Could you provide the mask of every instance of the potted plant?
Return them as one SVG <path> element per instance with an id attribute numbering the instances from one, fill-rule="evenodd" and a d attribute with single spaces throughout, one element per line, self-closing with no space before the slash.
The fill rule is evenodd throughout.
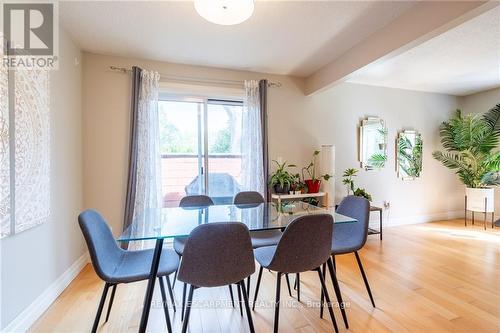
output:
<path id="1" fill-rule="evenodd" d="M 280 163 L 274 160 L 272 162 L 276 163 L 277 167 L 276 171 L 270 176 L 269 185 L 274 188 L 275 193 L 280 194 L 289 194 L 290 187 L 295 180 L 295 176 L 285 169 L 296 166 L 292 164 L 287 164 L 287 162 Z"/>
<path id="2" fill-rule="evenodd" d="M 459 178 L 466 187 L 465 193 L 467 210 L 493 212 L 494 206 L 494 190 L 492 186 L 500 185 L 500 153 L 499 149 L 500 135 L 500 104 L 498 104 L 483 115 L 471 114 L 462 117 L 461 111 L 457 110 L 454 116 L 448 121 L 443 122 L 440 129 L 441 142 L 446 152 L 434 151 L 433 157 L 447 167 L 455 171 Z"/>
<path id="3" fill-rule="evenodd" d="M 302 178 L 303 178 L 308 190 L 308 193 L 318 193 L 320 188 L 321 182 L 321 178 L 327 181 L 332 177 L 328 174 L 321 175 L 318 177 L 316 177 L 316 158 L 320 152 L 319 150 L 315 150 L 313 153 L 312 159 L 308 166 L 302 168 Z M 307 180 L 304 175 L 304 172 L 306 172 L 309 178 Z"/>
<path id="4" fill-rule="evenodd" d="M 372 196 L 368 193 L 367 193 L 365 189 L 361 188 L 357 188 L 355 189 L 354 183 L 354 179 L 357 175 L 358 170 L 353 168 L 349 168 L 344 171 L 343 175 L 343 179 L 342 181 L 344 185 L 346 185 L 347 190 L 347 194 L 350 195 L 351 193 L 356 196 L 364 197 L 365 198 L 371 202 L 372 200 Z"/>

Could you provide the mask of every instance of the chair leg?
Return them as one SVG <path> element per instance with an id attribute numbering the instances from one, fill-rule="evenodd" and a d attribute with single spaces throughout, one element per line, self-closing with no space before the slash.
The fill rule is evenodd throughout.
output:
<path id="1" fill-rule="evenodd" d="M 233 294 L 232 285 L 228 285 L 231 299 L 232 306 L 233 308 L 235 307 L 234 302 L 234 298 Z"/>
<path id="2" fill-rule="evenodd" d="M 262 265 L 259 270 L 257 283 L 255 293 L 253 302 L 252 306 L 252 310 L 255 310 L 255 306 L 258 293 L 260 285 L 263 269 Z"/>
<path id="3" fill-rule="evenodd" d="M 360 270 L 368 293 L 373 307 L 376 307 L 375 304 L 371 291 L 368 281 L 366 276 L 360 259 L 359 255 L 356 250 L 355 252 L 355 256 Z"/>
<path id="4" fill-rule="evenodd" d="M 346 329 L 350 328 L 349 327 L 346 313 L 345 309 L 345 305 L 342 298 L 339 284 L 336 276 L 336 272 L 334 269 L 332 261 L 329 259 L 327 262 L 334 289 L 336 294 L 337 299 L 345 325 Z"/>
<path id="5" fill-rule="evenodd" d="M 239 284 L 241 285 L 243 297 L 244 300 L 246 313 L 249 326 L 250 330 L 251 333 L 254 333 L 255 331 L 254 327 L 251 313 L 249 305 L 248 295 L 248 291 L 245 290 L 245 286 L 244 281 L 241 281 Z"/>
<path id="6" fill-rule="evenodd" d="M 96 315 L 92 329 L 92 333 L 95 333 L 97 330 L 97 326 L 98 328 L 99 321 L 104 305 L 109 287 L 112 285 L 108 283 L 105 283 L 104 289 L 103 291 Z"/>
<path id="7" fill-rule="evenodd" d="M 172 288 L 175 288 L 175 285 L 177 277 L 178 270 L 176 270 L 174 274 L 174 280 L 173 278 Z"/>
<path id="8" fill-rule="evenodd" d="M 324 294 L 323 289 L 321 289 L 320 304 L 320 318 L 323 318 L 324 306 Z M 322 266 L 322 272 L 323 278 L 325 281 L 326 277 L 326 264 L 325 262 Z"/>
<path id="9" fill-rule="evenodd" d="M 338 333 L 338 328 L 333 311 L 331 302 L 328 293 L 324 279 L 321 271 L 319 267 L 317 270 L 318 274 L 325 297 L 327 304 L 327 305 L 332 322 L 335 332 Z"/>
<path id="10" fill-rule="evenodd" d="M 169 314 L 168 310 L 168 306 L 164 284 L 163 279 L 163 277 L 158 277 L 160 288 L 163 305 L 164 312 L 166 321 L 167 329 L 168 332 L 171 333 L 172 331 L 171 323 Z"/>
<path id="11" fill-rule="evenodd" d="M 251 279 L 251 275 L 247 277 L 247 297 L 249 297 L 250 289 Z"/>
<path id="12" fill-rule="evenodd" d="M 278 272 L 277 274 L 276 293 L 275 309 L 274 326 L 274 333 L 278 333 L 279 315 L 280 293 L 281 287 L 281 275 L 283 274 Z"/>
<path id="13" fill-rule="evenodd" d="M 289 294 L 290 297 L 292 297 L 291 289 L 290 285 L 289 278 L 288 274 L 285 274 L 286 281 Z"/>
<path id="14" fill-rule="evenodd" d="M 184 283 L 183 288 L 182 306 L 181 313 L 181 321 L 185 320 L 184 319 L 185 306 L 186 302 L 186 297 L 187 285 L 188 284 Z"/>
<path id="15" fill-rule="evenodd" d="M 335 272 L 337 271 L 336 262 L 335 256 L 333 254 L 331 257 L 333 265 Z"/>
<path id="16" fill-rule="evenodd" d="M 173 295 L 173 288 L 171 284 L 169 276 L 164 277 L 166 278 L 168 290 L 171 300 L 174 313 L 175 311 L 176 313 L 176 304 L 175 299 Z"/>
<path id="17" fill-rule="evenodd" d="M 105 322 L 107 322 L 109 318 L 110 314 L 110 313 L 114 299 L 116 288 L 117 285 L 115 283 L 112 288 L 110 299 L 106 316 Z"/>
<path id="18" fill-rule="evenodd" d="M 194 290 L 194 286 L 190 285 L 190 287 L 188 299 L 186 306 L 186 315 L 183 322 L 182 329 L 182 333 L 185 333 L 187 330 L 189 318 L 191 310 L 193 295 Z"/>
<path id="19" fill-rule="evenodd" d="M 240 315 L 243 316 L 243 311 L 241 301 L 241 288 L 239 284 L 237 284 L 238 300 L 239 307 L 240 311 Z"/>
<path id="20" fill-rule="evenodd" d="M 297 299 L 299 303 L 300 301 L 300 273 L 297 273 L 296 275 L 297 291 Z"/>

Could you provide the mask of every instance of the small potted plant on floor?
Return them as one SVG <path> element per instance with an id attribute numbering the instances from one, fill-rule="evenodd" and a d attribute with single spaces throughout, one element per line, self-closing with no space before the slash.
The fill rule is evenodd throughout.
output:
<path id="1" fill-rule="evenodd" d="M 465 186 L 466 204 L 468 210 L 484 212 L 494 212 L 494 190 L 493 186 L 500 185 L 500 151 L 498 150 L 500 141 L 500 104 L 498 104 L 483 115 L 473 114 L 462 116 L 461 111 L 457 110 L 454 116 L 448 121 L 443 122 L 440 129 L 441 142 L 446 152 L 435 151 L 432 156 L 448 168 L 454 170 Z"/>
<path id="2" fill-rule="evenodd" d="M 273 188 L 275 193 L 280 194 L 288 194 L 290 190 L 291 185 L 295 182 L 295 176 L 286 169 L 296 166 L 292 164 L 287 164 L 287 162 L 280 163 L 277 161 L 273 160 L 274 163 L 276 163 L 277 167 L 276 171 L 270 175 L 269 185 Z"/>
<path id="3" fill-rule="evenodd" d="M 366 198 L 367 200 L 371 202 L 372 201 L 372 197 L 369 193 L 368 194 L 364 188 L 357 188 L 355 189 L 354 181 L 354 177 L 358 176 L 357 175 L 358 170 L 353 168 L 349 168 L 344 171 L 343 175 L 343 179 L 342 181 L 344 185 L 346 185 L 347 190 L 347 194 L 350 195 L 352 191 L 353 195 Z"/>
<path id="4" fill-rule="evenodd" d="M 322 179 L 327 181 L 332 177 L 328 174 L 321 175 L 316 178 L 316 159 L 320 152 L 319 150 L 315 150 L 313 153 L 312 159 L 308 166 L 302 168 L 302 177 L 307 188 L 307 193 L 318 193 L 320 188 Z M 309 178 L 305 179 L 305 172 Z"/>

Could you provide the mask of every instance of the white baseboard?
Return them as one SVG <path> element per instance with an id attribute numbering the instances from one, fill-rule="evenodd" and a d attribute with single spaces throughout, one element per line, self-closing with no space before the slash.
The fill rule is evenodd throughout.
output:
<path id="1" fill-rule="evenodd" d="M 86 251 L 82 256 L 77 259 L 68 269 L 47 288 L 23 311 L 2 330 L 2 332 L 13 332 L 17 333 L 22 332 L 26 332 L 35 322 L 50 306 L 80 272 L 89 261 L 89 255 Z"/>
<path id="2" fill-rule="evenodd" d="M 407 225 L 424 223 L 442 220 L 448 220 L 452 219 L 463 218 L 465 212 L 461 211 L 450 211 L 446 212 L 421 215 L 410 216 L 398 217 L 391 217 L 387 220 L 384 215 L 383 225 L 388 227 L 395 226 Z M 378 215 L 376 219 L 371 217 L 370 223 L 376 226 L 378 225 Z"/>

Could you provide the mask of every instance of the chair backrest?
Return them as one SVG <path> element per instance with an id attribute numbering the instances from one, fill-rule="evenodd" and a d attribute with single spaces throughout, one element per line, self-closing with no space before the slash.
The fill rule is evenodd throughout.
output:
<path id="1" fill-rule="evenodd" d="M 357 220 L 357 223 L 350 223 L 335 225 L 334 230 L 341 227 L 343 238 L 347 234 L 350 238 L 350 243 L 358 250 L 363 247 L 367 239 L 369 222 L 370 206 L 370 202 L 366 199 L 362 197 L 350 195 L 343 199 L 338 206 L 337 213 L 348 216 Z"/>
<path id="2" fill-rule="evenodd" d="M 283 234 L 268 268 L 283 273 L 296 273 L 308 271 L 316 268 L 327 261 L 331 252 L 331 247 L 333 227 L 333 217 L 329 214 L 312 214 L 298 217 L 288 225 Z"/>
<path id="3" fill-rule="evenodd" d="M 236 194 L 233 203 L 236 205 L 255 204 L 259 204 L 264 203 L 264 199 L 260 193 L 255 191 L 244 191 Z"/>
<path id="4" fill-rule="evenodd" d="M 224 223 L 210 223 L 201 225 L 193 229 L 185 245 L 182 260 L 178 274 L 178 279 L 183 282 L 199 287 L 213 287 L 236 283 L 251 275 L 255 270 L 254 258 L 251 241 L 248 228 L 243 223 L 235 222 Z"/>
<path id="5" fill-rule="evenodd" d="M 108 225 L 101 215 L 97 211 L 89 209 L 81 213 L 78 217 L 78 221 L 88 247 L 91 260 L 95 270 L 98 276 L 105 281 L 108 281 L 112 276 L 123 255 L 126 251 L 122 249 L 118 246 Z"/>
<path id="6" fill-rule="evenodd" d="M 201 207 L 210 206 L 214 204 L 214 203 L 210 197 L 205 195 L 190 195 L 182 198 L 179 204 L 179 207 L 187 208 L 191 207 Z"/>

